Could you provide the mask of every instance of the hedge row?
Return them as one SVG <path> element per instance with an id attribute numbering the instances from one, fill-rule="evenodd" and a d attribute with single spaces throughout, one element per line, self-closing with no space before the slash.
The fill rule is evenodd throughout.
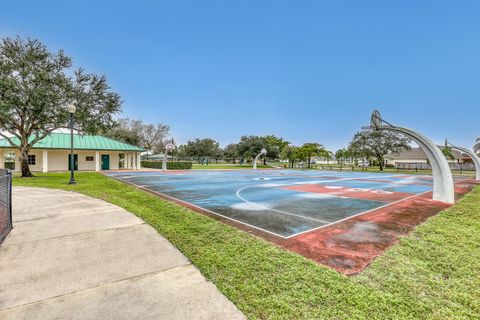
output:
<path id="1" fill-rule="evenodd" d="M 192 167 L 192 162 L 184 161 L 179 161 L 177 162 L 167 162 L 167 169 L 170 170 L 182 170 L 191 169 Z M 156 168 L 161 169 L 162 167 L 162 161 L 151 161 L 143 160 L 145 161 L 141 161 L 141 166 L 145 168 Z"/>

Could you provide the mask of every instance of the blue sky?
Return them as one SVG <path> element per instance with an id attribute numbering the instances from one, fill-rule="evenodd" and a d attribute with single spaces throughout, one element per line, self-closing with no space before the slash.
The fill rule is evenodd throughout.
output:
<path id="1" fill-rule="evenodd" d="M 176 1 L 30 1 L 4 1 L 0 15 L 0 36 L 28 36 L 38 38 L 55 50 L 61 48 L 86 70 L 106 75 L 113 89 L 122 95 L 124 115 L 150 122 L 162 122 L 171 126 L 173 135 L 180 143 L 193 138 L 212 137 L 225 145 L 246 134 L 275 134 L 295 143 L 320 142 L 332 150 L 345 146 L 356 131 L 368 122 L 371 110 L 378 107 L 389 122 L 418 129 L 440 144 L 447 136 L 454 144 L 470 147 L 480 134 L 480 1 Z"/>

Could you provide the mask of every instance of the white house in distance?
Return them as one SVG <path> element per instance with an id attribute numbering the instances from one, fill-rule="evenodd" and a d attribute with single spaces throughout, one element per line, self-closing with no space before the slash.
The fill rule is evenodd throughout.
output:
<path id="1" fill-rule="evenodd" d="M 425 153 L 421 148 L 417 147 L 418 148 L 413 148 L 409 151 L 402 152 L 398 154 L 389 154 L 384 157 L 385 163 L 386 164 L 394 165 L 396 167 L 402 164 L 428 164 L 428 159 Z M 452 150 L 453 159 L 446 159 L 450 163 L 458 163 L 471 162 L 471 159 L 460 152 L 455 150 Z M 445 147 L 442 146 L 438 146 L 441 150 Z"/>
<path id="2" fill-rule="evenodd" d="M 142 148 L 111 139 L 103 136 L 74 134 L 74 170 L 85 171 L 94 171 L 123 169 L 140 169 L 140 153 L 144 151 Z M 70 169 L 70 134 L 64 133 L 53 133 L 48 136 L 34 145 L 29 153 L 28 159 L 30 170 L 34 172 L 65 171 Z M 19 150 L 11 147 L 10 143 L 5 139 L 0 139 L 0 168 L 14 167 L 14 171 L 20 171 L 21 165 L 19 160 L 20 154 Z M 18 142 L 18 138 L 12 137 L 14 143 Z"/>

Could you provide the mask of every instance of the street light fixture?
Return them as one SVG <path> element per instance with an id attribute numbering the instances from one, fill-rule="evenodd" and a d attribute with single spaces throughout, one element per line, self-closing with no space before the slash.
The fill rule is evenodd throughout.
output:
<path id="1" fill-rule="evenodd" d="M 70 120 L 71 140 L 71 144 L 70 165 L 70 170 L 71 172 L 69 184 L 76 184 L 77 182 L 75 181 L 74 174 L 74 147 L 73 149 L 74 143 L 74 137 L 73 133 L 74 127 L 74 113 L 76 112 L 76 108 L 74 104 L 70 104 L 66 107 L 70 115 Z"/>

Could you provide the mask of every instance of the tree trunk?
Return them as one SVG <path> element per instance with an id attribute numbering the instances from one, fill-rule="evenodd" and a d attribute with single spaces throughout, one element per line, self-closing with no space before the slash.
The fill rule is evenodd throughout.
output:
<path id="1" fill-rule="evenodd" d="M 383 158 L 379 156 L 377 156 L 377 160 L 379 161 L 380 171 L 383 171 Z"/>
<path id="2" fill-rule="evenodd" d="M 28 150 L 26 149 L 21 149 L 21 154 L 20 158 L 21 166 L 21 177 L 33 177 L 33 175 L 30 170 L 28 163 Z"/>
<path id="3" fill-rule="evenodd" d="M 308 168 L 310 168 L 311 158 L 310 154 L 308 157 Z"/>

